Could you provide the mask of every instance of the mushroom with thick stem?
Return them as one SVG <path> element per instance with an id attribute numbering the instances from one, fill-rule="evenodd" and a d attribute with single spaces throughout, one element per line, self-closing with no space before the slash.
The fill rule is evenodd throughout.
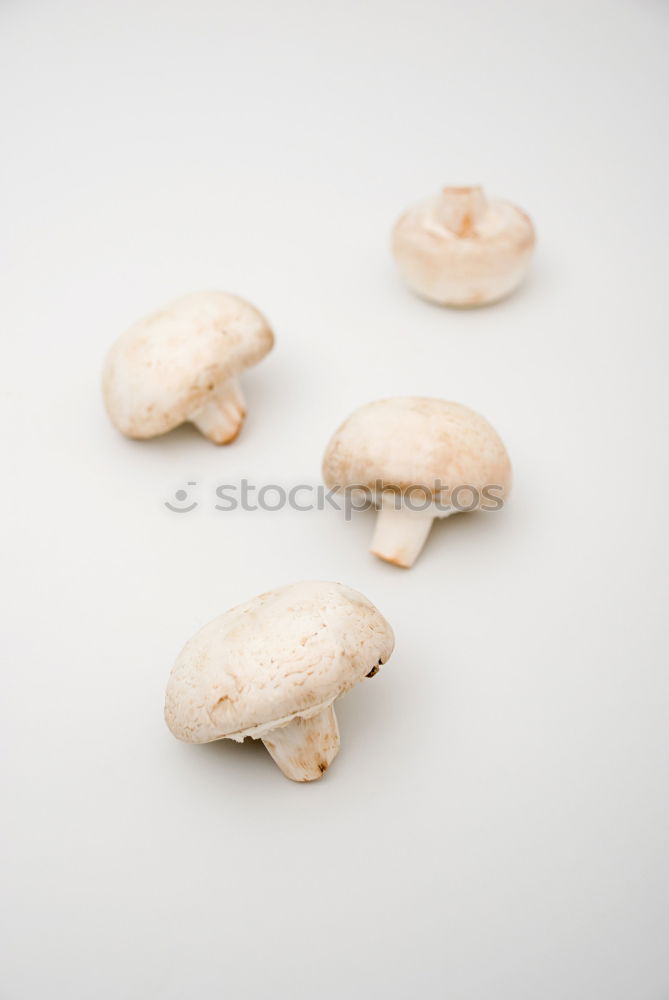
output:
<path id="1" fill-rule="evenodd" d="M 484 305 L 506 297 L 521 283 L 528 269 L 535 243 L 535 232 L 530 218 L 516 206 L 503 201 L 487 199 L 479 186 L 467 187 L 444 187 L 440 194 L 411 208 L 398 220 L 393 233 L 392 247 L 401 275 L 412 290 L 423 297 L 439 304 L 460 307 Z"/>
<path id="2" fill-rule="evenodd" d="M 229 611 L 204 626 L 184 647 L 171 673 L 166 691 L 165 716 L 169 728 L 177 738 L 192 743 L 204 743 L 225 738 L 242 741 L 247 737 L 261 740 L 280 769 L 291 780 L 302 782 L 320 778 L 339 751 L 339 733 L 334 708 L 335 699 L 365 677 L 373 676 L 391 655 L 395 643 L 391 627 L 366 597 L 339 583 L 303 582 L 265 593 Z"/>
<path id="3" fill-rule="evenodd" d="M 382 559 L 404 568 L 410 568 L 422 550 L 434 520 L 456 512 L 478 509 L 498 509 L 508 496 L 511 486 L 511 467 L 505 447 L 495 430 L 483 417 L 463 405 L 437 399 L 414 397 L 398 397 L 370 403 L 355 411 L 336 431 L 326 450 L 323 463 L 323 477 L 329 487 L 356 497 L 351 507 L 359 507 L 357 496 L 366 497 L 379 509 L 371 552 Z"/>
<path id="4" fill-rule="evenodd" d="M 192 422 L 206 438 L 217 444 L 228 444 L 239 434 L 245 415 L 245 405 L 238 377 L 243 370 L 261 360 L 273 346 L 273 333 L 264 316 L 250 304 L 237 296 L 218 291 L 190 293 L 138 322 L 115 342 L 108 354 L 103 371 L 103 396 L 108 413 L 114 425 L 127 437 L 144 439 L 165 433 L 185 422 Z"/>

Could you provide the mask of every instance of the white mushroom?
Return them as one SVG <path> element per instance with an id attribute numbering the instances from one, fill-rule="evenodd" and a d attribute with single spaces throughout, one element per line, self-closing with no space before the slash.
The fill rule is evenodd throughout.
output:
<path id="1" fill-rule="evenodd" d="M 247 737 L 261 740 L 283 773 L 293 781 L 310 781 L 321 777 L 339 750 L 339 735 L 333 701 L 363 678 L 373 676 L 392 653 L 395 641 L 390 625 L 363 595 L 339 583 L 303 582 L 265 593 L 223 614 L 202 628 L 184 647 L 170 675 L 166 694 L 165 719 L 174 736 L 189 743 L 204 743 L 224 738 L 242 741 Z"/>
<path id="2" fill-rule="evenodd" d="M 482 305 L 504 298 L 518 286 L 526 274 L 535 243 L 535 235 L 531 219 L 518 208 L 504 201 L 486 199 L 481 187 L 444 187 L 440 194 L 409 209 L 398 221 L 393 232 L 393 252 L 402 276 L 411 289 L 425 298 L 442 305 L 464 307 Z"/>
<path id="3" fill-rule="evenodd" d="M 411 567 L 422 549 L 434 520 L 460 510 L 497 509 L 507 497 L 511 486 L 511 467 L 505 447 L 492 426 L 480 415 L 460 404 L 430 398 L 402 397 L 373 402 L 358 409 L 339 427 L 327 447 L 323 464 L 323 475 L 327 485 L 353 497 L 369 497 L 379 509 L 371 552 L 384 560 L 405 568 Z"/>
<path id="4" fill-rule="evenodd" d="M 245 405 L 238 378 L 242 370 L 260 361 L 273 346 L 273 332 L 263 315 L 246 301 L 228 293 L 209 291 L 188 294 L 136 323 L 114 343 L 106 359 L 103 374 L 103 396 L 108 413 L 114 425 L 130 438 L 148 438 L 165 433 L 185 422 L 194 423 L 204 436 L 216 444 L 230 443 L 239 433 L 245 414 Z"/>

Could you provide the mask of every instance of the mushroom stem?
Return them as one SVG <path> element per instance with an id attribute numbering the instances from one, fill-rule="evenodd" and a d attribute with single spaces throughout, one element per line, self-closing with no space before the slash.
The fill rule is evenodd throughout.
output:
<path id="1" fill-rule="evenodd" d="M 397 508 L 393 501 L 382 504 L 378 511 L 375 530 L 370 551 L 378 557 L 403 568 L 410 568 L 420 553 L 425 543 L 434 519 L 434 511 L 431 505 L 427 510 L 413 510 L 403 505 Z"/>
<path id="2" fill-rule="evenodd" d="M 441 222 L 458 237 L 474 236 L 477 224 L 485 214 L 486 208 L 486 199 L 480 186 L 473 187 L 446 187 L 442 189 L 442 193 L 438 205 L 438 215 Z"/>
<path id="3" fill-rule="evenodd" d="M 245 415 L 245 401 L 237 377 L 232 377 L 216 387 L 207 403 L 190 418 L 191 422 L 195 425 L 206 438 L 216 444 L 226 444 L 235 439 L 241 428 Z"/>
<path id="4" fill-rule="evenodd" d="M 311 781 L 320 778 L 336 755 L 340 746 L 338 726 L 333 705 L 331 704 L 317 714 L 309 718 L 297 717 L 286 725 L 271 731 L 262 741 L 275 762 L 287 778 L 297 782 Z"/>

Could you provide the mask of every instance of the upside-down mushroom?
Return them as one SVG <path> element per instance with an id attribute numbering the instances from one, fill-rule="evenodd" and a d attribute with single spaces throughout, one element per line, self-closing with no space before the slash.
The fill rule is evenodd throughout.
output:
<path id="1" fill-rule="evenodd" d="M 531 220 L 522 210 L 507 202 L 487 199 L 480 187 L 444 187 L 440 194 L 410 208 L 398 221 L 393 231 L 392 248 L 400 273 L 410 288 L 422 297 L 442 305 L 465 307 L 488 304 L 507 296 L 521 283 L 528 269 L 535 243 L 535 233 Z"/>

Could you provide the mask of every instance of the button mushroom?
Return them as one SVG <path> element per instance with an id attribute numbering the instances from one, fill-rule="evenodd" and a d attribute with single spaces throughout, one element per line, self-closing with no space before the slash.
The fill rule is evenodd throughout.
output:
<path id="1" fill-rule="evenodd" d="M 440 194 L 411 208 L 398 220 L 393 233 L 393 252 L 402 277 L 411 289 L 422 297 L 442 305 L 465 307 L 487 304 L 505 297 L 519 285 L 527 271 L 535 242 L 535 234 L 531 220 L 523 211 L 508 202 L 486 199 L 481 187 L 444 187 Z"/>
<path id="2" fill-rule="evenodd" d="M 411 567 L 422 549 L 434 520 L 458 511 L 480 509 L 495 509 L 503 503 L 511 488 L 511 467 L 505 447 L 492 426 L 482 417 L 465 406 L 437 399 L 408 397 L 387 399 L 367 404 L 356 411 L 337 429 L 326 450 L 323 465 L 323 476 L 329 487 L 348 492 L 352 497 L 367 496 L 379 508 L 371 552 L 382 559 L 404 568 Z"/>
<path id="3" fill-rule="evenodd" d="M 241 742 L 247 737 L 261 740 L 282 772 L 293 781 L 310 781 L 321 777 L 339 750 L 339 734 L 333 701 L 363 678 L 373 676 L 392 653 L 394 642 L 393 630 L 370 601 L 352 589 L 338 583 L 302 582 L 265 593 L 223 614 L 202 628 L 184 647 L 170 675 L 166 694 L 165 719 L 174 736 L 189 743 L 203 743 L 226 738 Z"/>
<path id="4" fill-rule="evenodd" d="M 165 433 L 185 422 L 194 423 L 204 436 L 216 444 L 230 443 L 239 433 L 245 414 L 245 405 L 238 378 L 241 371 L 261 360 L 273 346 L 273 333 L 264 316 L 244 299 L 219 291 L 209 291 L 186 295 L 136 323 L 114 343 L 106 359 L 103 374 L 103 395 L 108 413 L 114 425 L 127 437 L 144 439 Z"/>

